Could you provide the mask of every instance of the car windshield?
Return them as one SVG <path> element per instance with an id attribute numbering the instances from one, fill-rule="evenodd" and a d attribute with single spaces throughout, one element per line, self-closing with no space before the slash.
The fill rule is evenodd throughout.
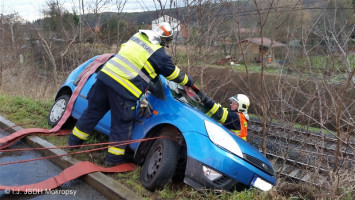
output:
<path id="1" fill-rule="evenodd" d="M 208 112 L 207 111 L 206 108 L 202 106 L 198 97 L 193 91 L 189 92 L 186 91 L 186 87 L 180 85 L 172 81 L 167 80 L 168 87 L 169 87 L 171 91 L 174 98 L 199 110 L 204 113 Z"/>

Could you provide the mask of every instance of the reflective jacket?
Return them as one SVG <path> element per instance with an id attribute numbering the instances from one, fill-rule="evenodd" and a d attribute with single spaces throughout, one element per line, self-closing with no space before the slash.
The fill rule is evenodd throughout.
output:
<path id="1" fill-rule="evenodd" d="M 247 126 L 248 126 L 246 117 L 245 116 L 243 113 L 237 112 L 239 116 L 240 124 L 240 130 L 229 129 L 233 132 L 238 136 L 240 137 L 246 141 L 247 141 Z"/>
<path id="2" fill-rule="evenodd" d="M 150 43 L 147 36 L 142 33 L 136 33 L 126 43 L 122 44 L 121 48 L 117 55 L 110 59 L 103 67 L 97 77 L 97 79 L 103 82 L 123 97 L 133 100 L 137 100 L 146 90 L 149 82 L 155 78 L 159 74 L 161 74 L 167 78 L 182 85 L 191 86 L 193 83 L 192 79 L 171 62 L 171 58 L 166 53 L 164 49 L 161 45 L 157 45 Z"/>
<path id="3" fill-rule="evenodd" d="M 203 101 L 205 107 L 209 111 L 205 114 L 207 115 L 214 118 L 229 129 L 235 134 L 240 137 L 246 141 L 247 135 L 247 120 L 244 114 L 239 112 L 233 111 L 229 109 L 223 107 L 219 104 L 214 102 L 212 99 L 208 98 L 204 98 Z"/>

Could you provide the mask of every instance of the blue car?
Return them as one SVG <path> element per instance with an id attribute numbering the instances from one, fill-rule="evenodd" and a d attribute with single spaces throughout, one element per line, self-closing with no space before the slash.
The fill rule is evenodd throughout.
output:
<path id="1" fill-rule="evenodd" d="M 160 189 L 171 180 L 182 180 L 187 184 L 198 190 L 206 188 L 231 191 L 255 187 L 267 192 L 276 184 L 276 180 L 273 168 L 267 158 L 251 145 L 231 132 L 221 124 L 206 115 L 203 107 L 186 93 L 185 89 L 176 83 L 167 80 L 163 76 L 159 76 L 150 84 L 149 89 L 145 96 L 154 110 L 153 114 L 149 117 L 139 117 L 137 112 L 136 118 L 130 138 L 131 140 L 163 136 L 168 137 L 131 144 L 127 148 L 127 152 L 132 152 L 134 162 L 142 167 L 140 179 L 144 187 L 150 190 Z M 78 75 L 97 57 L 94 57 L 77 67 L 68 77 L 57 93 L 54 104 L 51 109 L 47 122 L 52 126 L 56 125 L 63 115 L 70 97 L 79 80 Z M 75 102 L 70 120 L 79 118 L 87 106 L 87 96 L 91 87 L 96 80 L 96 72 L 87 81 Z M 97 131 L 109 135 L 111 120 L 109 111 L 96 126 Z"/>

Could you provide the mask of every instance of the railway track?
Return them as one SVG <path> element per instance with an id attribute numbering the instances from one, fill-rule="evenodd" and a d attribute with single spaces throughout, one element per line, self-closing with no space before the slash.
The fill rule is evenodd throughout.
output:
<path id="1" fill-rule="evenodd" d="M 355 143 L 352 139 L 348 144 L 342 144 L 340 151 L 340 155 L 337 164 L 336 161 L 336 145 L 337 139 L 332 136 L 327 136 L 317 133 L 308 132 L 293 128 L 280 126 L 273 124 L 268 127 L 268 132 L 266 138 L 266 155 L 273 165 L 275 172 L 278 177 L 284 177 L 288 180 L 292 181 L 305 182 L 320 186 L 327 183 L 331 180 L 330 175 L 336 164 L 340 174 L 355 174 L 355 158 L 354 154 L 355 150 Z M 261 132 L 262 130 L 261 123 L 253 119 L 248 127 L 248 142 L 261 150 L 263 137 Z"/>
<path id="2" fill-rule="evenodd" d="M 330 167 L 334 167 L 335 163 L 335 150 L 327 148 L 321 149 L 317 146 L 313 144 L 303 143 L 303 145 L 300 141 L 294 140 L 284 140 L 283 138 L 267 137 L 267 152 L 276 155 L 280 155 L 285 156 L 287 153 L 289 158 L 296 160 L 300 158 L 309 164 L 312 164 L 318 160 L 322 160 L 326 161 Z M 348 168 L 352 167 L 354 159 L 354 153 L 347 151 L 341 151 L 341 155 L 338 161 L 338 166 L 342 165 Z M 253 135 L 251 139 L 251 143 L 256 146 L 260 146 L 262 142 L 262 137 L 258 135 Z"/>

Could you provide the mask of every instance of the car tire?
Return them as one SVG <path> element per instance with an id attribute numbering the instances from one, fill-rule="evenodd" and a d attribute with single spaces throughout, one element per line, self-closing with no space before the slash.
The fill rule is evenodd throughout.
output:
<path id="1" fill-rule="evenodd" d="M 180 148 L 179 158 L 178 160 L 176 169 L 173 178 L 172 176 L 172 181 L 175 182 L 183 182 L 185 174 L 187 159 L 187 151 L 186 146 Z"/>
<path id="2" fill-rule="evenodd" d="M 142 183 L 145 188 L 151 191 L 158 189 L 162 189 L 164 185 L 168 183 L 173 176 L 176 168 L 179 156 L 179 148 L 178 144 L 173 141 L 169 139 L 157 139 L 153 144 L 150 149 L 143 165 L 140 178 Z"/>
<path id="3" fill-rule="evenodd" d="M 65 94 L 57 98 L 55 102 L 50 110 L 48 118 L 48 124 L 52 127 L 56 126 L 63 116 L 68 104 L 70 97 L 69 95 Z M 74 125 L 75 120 L 70 116 L 67 120 L 63 125 L 63 128 L 72 128 Z"/>

